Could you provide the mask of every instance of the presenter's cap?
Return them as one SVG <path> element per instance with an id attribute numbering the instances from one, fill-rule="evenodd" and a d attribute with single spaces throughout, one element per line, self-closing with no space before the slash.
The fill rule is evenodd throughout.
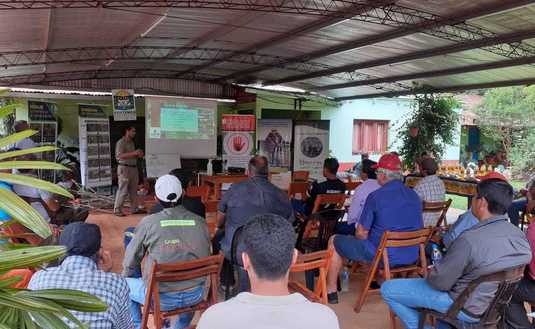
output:
<path id="1" fill-rule="evenodd" d="M 155 189 L 156 197 L 160 200 L 164 202 L 174 202 L 178 201 L 181 196 L 183 192 L 182 186 L 179 179 L 173 175 L 167 174 L 158 178 L 155 185 Z"/>

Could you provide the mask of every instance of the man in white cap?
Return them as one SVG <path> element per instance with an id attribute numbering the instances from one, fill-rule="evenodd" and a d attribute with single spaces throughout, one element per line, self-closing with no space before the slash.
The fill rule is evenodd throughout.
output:
<path id="1" fill-rule="evenodd" d="M 126 278 L 130 291 L 130 306 L 136 328 L 141 328 L 141 306 L 144 302 L 153 262 L 164 263 L 173 263 L 189 261 L 206 257 L 210 255 L 210 239 L 206 221 L 201 217 L 187 210 L 178 203 L 183 193 L 181 183 L 177 177 L 169 174 L 161 177 L 157 180 L 155 187 L 155 193 L 158 200 L 164 209 L 157 213 L 144 217 L 135 230 L 133 239 L 127 247 L 123 265 L 123 274 Z M 187 281 L 163 283 L 159 286 L 161 307 L 163 311 L 194 305 L 202 301 L 205 287 L 205 278 Z M 194 314 L 181 314 L 175 325 L 175 329 L 188 327 Z M 143 273 L 141 278 L 134 276 L 139 276 L 141 262 L 145 255 L 147 256 Z"/>

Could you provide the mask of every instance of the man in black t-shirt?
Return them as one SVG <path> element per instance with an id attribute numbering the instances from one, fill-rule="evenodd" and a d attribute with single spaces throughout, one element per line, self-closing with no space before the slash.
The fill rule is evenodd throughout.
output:
<path id="1" fill-rule="evenodd" d="M 334 194 L 345 193 L 346 189 L 346 184 L 337 178 L 336 174 L 338 170 L 339 166 L 338 160 L 335 158 L 328 158 L 324 160 L 323 174 L 327 181 L 320 183 L 314 182 L 310 192 L 310 196 L 307 200 L 306 209 L 306 214 L 308 215 L 313 211 L 314 203 L 318 195 L 323 194 Z"/>

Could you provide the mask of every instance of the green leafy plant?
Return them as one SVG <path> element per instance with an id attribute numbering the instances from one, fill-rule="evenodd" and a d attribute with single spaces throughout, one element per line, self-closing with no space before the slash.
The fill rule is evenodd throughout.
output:
<path id="1" fill-rule="evenodd" d="M 107 310 L 107 305 L 92 295 L 79 291 L 60 289 L 51 289 L 36 291 L 12 288 L 13 284 L 21 280 L 16 277 L 0 278 L 0 329 L 8 328 L 27 329 L 69 329 L 63 320 L 68 319 L 80 328 L 87 328 L 87 325 L 82 323 L 68 311 L 71 310 L 89 312 L 101 312 Z M 4 275 L 11 270 L 30 267 L 37 267 L 60 258 L 65 255 L 65 248 L 61 246 L 47 246 L 35 247 L 23 244 L 12 244 L 7 241 L 9 237 L 0 232 L 0 239 L 5 241 L 0 246 L 0 275 Z M 50 237 L 52 233 L 47 223 L 36 210 L 10 190 L 0 188 L 0 208 L 10 215 L 11 220 L 1 223 L 0 229 L 16 223 L 21 224 L 43 239 Z M 67 170 L 67 168 L 57 164 L 43 161 L 18 161 L 13 159 L 21 155 L 54 150 L 54 146 L 46 146 L 18 151 L 12 151 L 0 153 L 0 170 L 7 171 L 14 169 L 46 169 Z M 54 184 L 34 178 L 3 172 L 0 176 L 0 181 L 16 184 L 27 185 L 71 198 L 70 193 Z M 5 148 L 22 139 L 33 135 L 37 132 L 29 130 L 0 138 L 0 147 Z M 0 107 L 0 119 L 12 114 L 17 106 L 12 102 L 8 102 L 8 106 Z"/>
<path id="2" fill-rule="evenodd" d="M 437 159 L 441 159 L 445 150 L 445 146 L 453 143 L 456 128 L 458 121 L 458 116 L 454 109 L 459 106 L 458 102 L 451 96 L 443 96 L 432 93 L 428 93 L 425 89 L 419 88 L 415 97 L 414 108 L 398 131 L 398 137 L 401 141 L 401 146 L 398 152 L 402 158 L 404 168 L 414 170 L 414 161 L 424 152 L 434 155 Z"/>
<path id="3" fill-rule="evenodd" d="M 522 178 L 528 178 L 535 170 L 534 158 L 535 152 L 535 134 L 534 130 L 535 122 L 535 86 L 530 86 L 526 87 L 521 86 L 517 87 L 513 87 L 490 89 L 484 94 L 482 105 L 475 110 L 477 117 L 476 122 L 480 129 L 481 134 L 492 143 L 493 148 L 489 148 L 486 153 L 493 151 L 504 151 L 508 156 L 511 161 L 513 174 Z"/>

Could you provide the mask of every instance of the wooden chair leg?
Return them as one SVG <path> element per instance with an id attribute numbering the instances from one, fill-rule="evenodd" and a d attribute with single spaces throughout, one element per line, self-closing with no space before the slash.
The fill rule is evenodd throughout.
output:
<path id="1" fill-rule="evenodd" d="M 360 295 L 358 298 L 356 303 L 354 307 L 354 312 L 359 313 L 365 300 L 367 294 L 369 290 L 369 287 L 375 276 L 379 262 L 380 258 L 381 257 L 376 255 L 376 256 L 370 268 Z"/>
<path id="2" fill-rule="evenodd" d="M 425 324 L 426 320 L 426 316 L 427 317 L 425 312 L 421 312 L 420 316 L 419 321 L 418 329 L 424 329 Z"/>
<path id="3" fill-rule="evenodd" d="M 390 319 L 391 325 L 391 329 L 396 329 L 397 325 L 396 321 L 396 317 L 395 313 L 391 310 L 389 310 Z"/>

